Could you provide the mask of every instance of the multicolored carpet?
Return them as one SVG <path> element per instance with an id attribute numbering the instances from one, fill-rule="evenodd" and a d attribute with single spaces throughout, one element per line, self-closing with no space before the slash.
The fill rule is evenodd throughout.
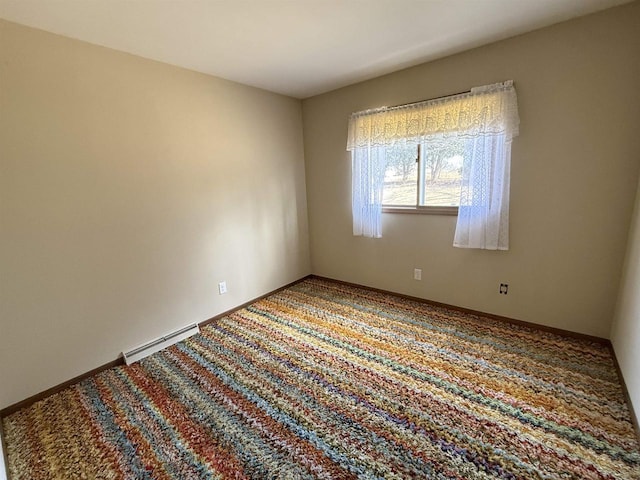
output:
<path id="1" fill-rule="evenodd" d="M 408 479 L 640 479 L 640 453 L 608 347 L 520 327 L 314 278 L 304 281 L 205 327 L 201 334 L 131 366 L 111 369 L 3 419 L 12 480 L 65 479 Z"/>

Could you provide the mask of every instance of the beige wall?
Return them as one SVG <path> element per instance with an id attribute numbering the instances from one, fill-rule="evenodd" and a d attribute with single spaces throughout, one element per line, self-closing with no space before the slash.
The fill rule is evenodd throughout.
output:
<path id="1" fill-rule="evenodd" d="M 618 301 L 611 333 L 611 340 L 633 404 L 636 415 L 640 415 L 640 182 L 639 182 L 635 208 L 628 241 L 627 251 Z"/>
<path id="2" fill-rule="evenodd" d="M 305 153 L 310 229 L 312 271 L 317 274 L 606 338 L 609 333 L 640 164 L 640 136 L 638 132 L 640 69 L 640 3 L 636 3 L 585 17 L 321 95 L 303 101 Z M 350 203 L 350 159 L 345 149 L 348 115 L 354 111 L 436 97 L 512 78 L 518 92 L 522 134 L 514 140 L 512 160 L 510 251 L 502 252 L 455 249 L 452 245 L 456 217 L 383 214 L 383 239 L 352 237 Z M 499 282 L 510 283 L 509 296 L 498 295 Z M 413 281 L 413 267 L 423 268 L 423 281 Z"/>
<path id="3" fill-rule="evenodd" d="M 640 136 L 636 135 L 640 97 L 634 94 L 639 83 L 640 3 L 635 3 L 562 24 L 305 100 L 303 106 L 307 193 L 305 187 L 300 101 L 5 22 L 0 22 L 0 409 L 115 358 L 119 352 L 191 322 L 201 321 L 313 271 L 318 274 L 598 336 L 608 336 L 618 285 L 640 164 Z M 345 150 L 347 117 L 353 111 L 435 97 L 506 79 L 514 79 L 519 96 L 522 134 L 513 143 L 510 252 L 461 250 L 451 247 L 455 222 L 453 217 L 384 214 L 383 239 L 356 238 L 351 235 L 350 162 Z M 612 337 L 637 405 L 638 392 L 633 344 L 637 339 L 637 252 L 631 248 Z M 216 290 L 218 281 L 227 280 L 230 293 L 220 297 Z M 306 195 L 309 201 L 311 262 L 309 266 Z M 508 297 L 497 294 L 499 282 L 511 284 Z M 424 269 L 421 283 L 411 279 L 414 267 Z M 629 244 L 638 244 L 637 219 Z"/>
<path id="4" fill-rule="evenodd" d="M 120 352 L 192 322 L 199 322 L 310 273 L 300 101 L 9 23 L 0 20 L 0 409 L 116 358 Z M 219 297 L 216 284 L 226 279 L 230 293 Z"/>

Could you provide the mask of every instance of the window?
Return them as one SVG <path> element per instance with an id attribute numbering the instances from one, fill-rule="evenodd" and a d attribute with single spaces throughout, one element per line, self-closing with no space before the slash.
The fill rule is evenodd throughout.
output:
<path id="1" fill-rule="evenodd" d="M 378 238 L 382 236 L 382 212 L 433 212 L 458 214 L 453 245 L 457 247 L 508 250 L 509 204 L 511 143 L 518 134 L 519 121 L 516 95 L 512 80 L 502 83 L 473 88 L 470 92 L 412 104 L 368 110 L 352 114 L 349 123 L 347 150 L 351 152 L 352 168 L 352 210 L 354 235 Z"/>
<path id="2" fill-rule="evenodd" d="M 427 141 L 416 145 L 398 145 L 385 148 L 386 167 L 385 167 L 382 204 L 383 212 L 457 214 L 461 191 L 463 162 L 465 153 L 465 142 L 457 137 L 439 137 L 435 136 Z"/>

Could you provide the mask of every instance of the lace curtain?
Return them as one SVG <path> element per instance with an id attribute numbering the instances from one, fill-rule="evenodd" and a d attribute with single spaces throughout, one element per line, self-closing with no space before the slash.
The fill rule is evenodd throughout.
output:
<path id="1" fill-rule="evenodd" d="M 463 168 L 463 180 L 454 246 L 463 248 L 508 249 L 509 184 L 511 141 L 518 133 L 519 122 L 516 93 L 511 80 L 501 83 L 474 88 L 468 93 L 397 107 L 375 109 L 352 114 L 349 121 L 347 149 L 352 153 L 353 183 L 352 198 L 354 235 L 381 237 L 382 193 L 385 167 L 384 152 L 386 147 L 401 144 L 427 144 L 433 136 L 462 138 L 466 144 Z"/>
<path id="2" fill-rule="evenodd" d="M 377 238 L 382 236 L 381 220 L 382 214 L 382 203 L 384 176 L 386 167 L 385 146 L 373 146 L 366 148 L 359 148 L 352 151 L 352 193 L 353 231 L 353 235 Z"/>

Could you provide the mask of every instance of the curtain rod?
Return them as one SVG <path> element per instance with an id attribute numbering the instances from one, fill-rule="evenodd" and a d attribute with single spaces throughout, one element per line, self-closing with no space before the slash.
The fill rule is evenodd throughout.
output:
<path id="1" fill-rule="evenodd" d="M 473 90 L 484 91 L 488 89 L 509 87 L 513 87 L 513 80 L 509 80 L 481 87 L 475 87 L 469 90 L 433 98 L 421 100 L 414 102 L 392 106 L 387 107 L 385 106 L 352 113 L 352 116 L 357 116 L 365 114 L 369 114 L 386 111 L 408 107 L 422 103 L 465 95 L 472 93 Z"/>
<path id="2" fill-rule="evenodd" d="M 430 98 L 408 103 L 391 106 L 383 106 L 369 109 L 352 113 L 351 115 L 352 117 L 369 114 L 403 108 L 422 103 L 430 101 L 444 99 L 463 95 L 471 93 L 471 90 L 469 90 L 437 97 Z"/>
<path id="3" fill-rule="evenodd" d="M 402 104 L 386 107 L 381 107 L 379 108 L 387 110 L 401 108 L 410 106 L 430 101 L 443 99 L 467 94 L 471 93 L 471 90 L 467 90 L 461 92 L 425 99 L 420 100 L 413 102 Z"/>
<path id="4" fill-rule="evenodd" d="M 392 106 L 384 106 L 361 111 L 352 113 L 350 117 L 357 117 L 363 115 L 373 114 L 381 112 L 413 106 L 423 103 L 465 95 L 472 93 L 475 89 L 478 93 L 491 91 L 495 89 L 502 89 L 506 87 L 510 87 L 513 88 L 513 80 L 508 80 L 506 81 L 479 87 L 475 87 L 469 90 L 433 98 Z"/>

